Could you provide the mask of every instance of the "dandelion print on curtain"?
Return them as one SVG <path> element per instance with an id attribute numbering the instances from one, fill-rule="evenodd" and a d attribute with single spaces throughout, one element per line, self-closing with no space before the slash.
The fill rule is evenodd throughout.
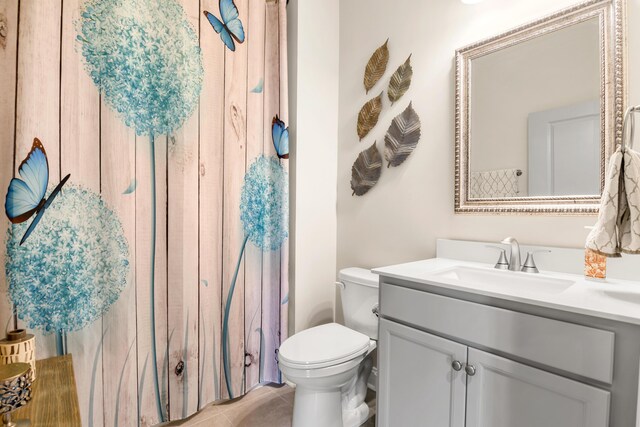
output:
<path id="1" fill-rule="evenodd" d="M 36 336 L 37 359 L 72 354 L 83 426 L 146 426 L 187 417 L 214 401 L 238 397 L 262 383 L 281 382 L 276 353 L 288 330 L 288 137 L 286 55 L 286 1 L 280 0 L 0 0 L 0 89 L 0 182 L 5 200 L 5 214 L 0 216 L 0 266 L 0 338 L 14 328 L 26 328 Z"/>

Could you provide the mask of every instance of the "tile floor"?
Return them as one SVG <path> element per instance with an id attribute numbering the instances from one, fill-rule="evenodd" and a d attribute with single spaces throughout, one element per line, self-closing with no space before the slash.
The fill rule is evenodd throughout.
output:
<path id="1" fill-rule="evenodd" d="M 165 427 L 181 426 L 198 427 L 291 427 L 294 396 L 294 389 L 288 386 L 275 386 L 267 385 L 253 390 L 243 397 L 222 403 L 210 405 L 186 420 L 165 424 Z M 375 427 L 375 393 L 370 391 L 366 399 L 371 409 L 372 417 L 362 427 Z"/>

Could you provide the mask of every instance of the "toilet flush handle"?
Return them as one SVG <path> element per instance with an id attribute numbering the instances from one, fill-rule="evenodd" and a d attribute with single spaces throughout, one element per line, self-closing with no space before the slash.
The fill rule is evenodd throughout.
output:
<path id="1" fill-rule="evenodd" d="M 372 308 L 372 313 L 377 317 L 379 317 L 379 304 L 375 304 Z"/>
<path id="2" fill-rule="evenodd" d="M 345 284 L 343 282 L 337 281 L 336 280 L 335 285 L 342 290 L 346 289 L 345 288 Z"/>

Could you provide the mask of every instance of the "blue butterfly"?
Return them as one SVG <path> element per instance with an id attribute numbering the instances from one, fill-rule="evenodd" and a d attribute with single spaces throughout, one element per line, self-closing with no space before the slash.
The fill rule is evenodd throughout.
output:
<path id="1" fill-rule="evenodd" d="M 31 149 L 27 156 L 20 165 L 19 174 L 22 179 L 15 178 L 11 180 L 5 202 L 5 212 L 13 224 L 25 222 L 35 213 L 36 217 L 31 223 L 20 241 L 20 246 L 24 243 L 41 219 L 45 211 L 56 197 L 70 176 L 70 173 L 58 184 L 46 200 L 45 197 L 49 179 L 49 173 L 48 162 L 44 148 L 39 139 L 35 138 Z"/>
<path id="2" fill-rule="evenodd" d="M 233 0 L 219 0 L 219 6 L 222 22 L 208 11 L 203 12 L 218 35 L 219 33 L 222 40 L 229 50 L 235 51 L 235 45 L 234 40 L 239 43 L 243 43 L 245 39 L 245 34 L 242 23 L 239 18 L 239 12 Z"/>
<path id="3" fill-rule="evenodd" d="M 284 159 L 289 159 L 289 133 L 288 128 L 285 128 L 285 124 L 277 115 L 273 118 L 272 125 L 272 137 L 274 146 L 277 154 L 279 158 Z"/>

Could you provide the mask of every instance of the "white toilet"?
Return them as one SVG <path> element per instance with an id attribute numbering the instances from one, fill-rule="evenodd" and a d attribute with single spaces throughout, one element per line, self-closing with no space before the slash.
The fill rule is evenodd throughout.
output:
<path id="1" fill-rule="evenodd" d="M 340 271 L 338 285 L 341 290 L 343 311 L 346 327 L 336 323 L 327 324 L 311 328 L 298 333 L 285 340 L 279 349 L 278 358 L 279 368 L 286 379 L 296 385 L 294 405 L 293 427 L 358 427 L 368 419 L 369 409 L 365 401 L 368 378 L 372 368 L 372 360 L 370 353 L 375 349 L 378 332 L 377 308 L 378 304 L 378 276 L 365 269 L 357 268 L 348 268 Z"/>

